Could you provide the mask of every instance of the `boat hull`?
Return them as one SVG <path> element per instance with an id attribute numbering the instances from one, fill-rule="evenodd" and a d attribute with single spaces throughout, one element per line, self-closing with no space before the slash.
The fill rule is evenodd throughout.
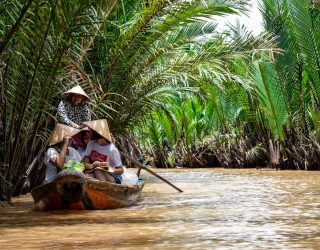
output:
<path id="1" fill-rule="evenodd" d="M 68 170 L 69 172 L 59 179 L 54 182 L 42 185 L 35 188 L 31 191 L 32 196 L 36 205 L 36 209 L 44 211 L 53 210 L 62 210 L 66 209 L 73 210 L 83 210 L 87 209 L 92 210 L 109 209 L 113 209 L 131 206 L 135 204 L 141 195 L 144 184 L 143 180 L 141 180 L 135 185 L 129 186 L 105 182 L 83 176 L 75 178 L 70 178 L 73 172 Z"/>

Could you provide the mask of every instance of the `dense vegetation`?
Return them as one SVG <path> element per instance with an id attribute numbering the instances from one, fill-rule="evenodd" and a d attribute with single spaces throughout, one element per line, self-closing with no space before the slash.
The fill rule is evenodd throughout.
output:
<path id="1" fill-rule="evenodd" d="M 261 5 L 266 30 L 256 38 L 241 25 L 231 26 L 224 32 L 218 32 L 215 17 L 246 12 L 247 1 L 219 0 L 192 0 L 188 1 L 146 0 L 5 0 L 0 6 L 0 81 L 1 85 L 0 126 L 0 194 L 0 200 L 22 192 L 23 187 L 31 188 L 41 182 L 43 171 L 43 156 L 50 133 L 56 122 L 56 108 L 62 93 L 76 83 L 81 85 L 91 97 L 90 105 L 94 118 L 107 118 L 120 148 L 135 157 L 144 152 L 153 158 L 155 164 L 160 167 L 182 166 L 186 167 L 215 166 L 234 167 L 269 166 L 285 169 L 318 169 L 320 160 L 319 128 L 319 100 L 320 96 L 319 53 L 319 10 L 317 4 L 311 1 L 289 0 L 262 0 Z"/>
<path id="2" fill-rule="evenodd" d="M 272 37 L 260 39 L 253 37 L 241 27 L 232 27 L 218 39 L 211 39 L 206 44 L 215 48 L 214 65 L 218 65 L 226 71 L 221 75 L 216 72 L 205 72 L 205 77 L 198 80 L 198 86 L 202 95 L 178 95 L 163 109 L 152 113 L 148 129 L 143 129 L 149 144 L 155 145 L 155 154 L 160 161 L 159 165 L 202 166 L 214 165 L 232 167 L 269 166 L 284 169 L 319 169 L 320 158 L 319 129 L 319 35 L 319 5 L 317 1 L 281 0 L 262 0 L 261 5 L 265 30 Z M 277 46 L 272 48 L 266 41 L 273 42 Z"/>

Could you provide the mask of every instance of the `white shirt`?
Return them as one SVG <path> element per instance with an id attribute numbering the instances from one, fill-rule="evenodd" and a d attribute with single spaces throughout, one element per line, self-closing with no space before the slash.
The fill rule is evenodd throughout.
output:
<path id="1" fill-rule="evenodd" d="M 81 160 L 85 155 L 85 149 L 84 149 L 80 147 L 78 147 L 77 152 L 79 153 Z"/>
<path id="2" fill-rule="evenodd" d="M 111 167 L 117 167 L 122 166 L 122 164 L 120 154 L 118 150 L 115 146 L 115 145 L 111 143 L 107 145 L 103 146 L 100 146 L 95 140 L 91 140 L 88 144 L 84 154 L 83 153 L 83 157 L 85 156 L 89 156 L 92 162 L 96 161 L 103 162 L 108 162 Z"/>
<path id="3" fill-rule="evenodd" d="M 51 159 L 55 156 L 59 156 L 59 152 L 54 148 L 49 148 L 46 153 L 45 158 L 46 172 L 45 179 L 43 182 L 43 184 L 54 181 L 54 180 L 56 177 L 58 172 L 57 170 L 57 166 L 52 163 Z M 66 162 L 70 160 L 75 160 L 80 162 L 81 160 L 81 158 L 79 154 L 74 148 L 70 147 L 68 147 L 68 150 L 64 162 Z"/>

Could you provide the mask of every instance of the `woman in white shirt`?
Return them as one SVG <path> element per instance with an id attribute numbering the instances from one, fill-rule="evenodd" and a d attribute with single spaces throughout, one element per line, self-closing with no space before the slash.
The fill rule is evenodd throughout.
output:
<path id="1" fill-rule="evenodd" d="M 88 143 L 87 147 L 84 154 L 83 161 L 86 170 L 90 170 L 91 172 L 86 174 L 89 176 L 97 179 L 101 181 L 106 181 L 114 183 L 121 184 L 123 171 L 124 171 L 121 160 L 120 154 L 117 148 L 112 142 L 112 137 L 109 131 L 107 122 L 104 118 L 103 120 L 99 120 L 84 122 L 85 125 L 91 129 L 96 133 L 96 138 Z M 111 171 L 106 171 L 99 168 L 102 164 L 106 164 L 111 167 Z"/>
<path id="2" fill-rule="evenodd" d="M 81 158 L 78 152 L 74 148 L 70 147 L 72 140 L 72 136 L 78 133 L 80 131 L 78 130 L 62 124 L 57 124 L 52 134 L 51 140 L 49 144 L 49 147 L 46 153 L 45 158 L 46 171 L 45 178 L 42 184 L 48 183 L 54 181 L 59 171 L 63 170 L 64 164 L 70 160 L 75 160 L 80 162 Z"/>

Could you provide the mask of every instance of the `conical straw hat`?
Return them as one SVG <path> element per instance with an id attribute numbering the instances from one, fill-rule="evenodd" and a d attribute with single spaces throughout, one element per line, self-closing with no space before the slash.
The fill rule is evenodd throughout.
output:
<path id="1" fill-rule="evenodd" d="M 81 131 L 77 129 L 63 124 L 58 123 L 55 127 L 52 133 L 51 139 L 49 143 L 49 146 L 54 145 L 62 141 L 65 136 L 73 136 L 80 132 Z"/>
<path id="2" fill-rule="evenodd" d="M 96 120 L 83 122 L 83 124 L 90 128 L 91 129 L 99 134 L 110 142 L 112 142 L 112 139 L 111 134 L 109 129 L 108 124 L 106 119 L 102 119 L 100 120 Z"/>
<path id="3" fill-rule="evenodd" d="M 84 91 L 81 87 L 82 86 L 77 85 L 79 86 L 76 86 L 65 92 L 64 92 L 63 96 L 66 97 L 70 94 L 79 94 L 83 96 L 87 99 L 89 99 L 89 97 Z"/>

